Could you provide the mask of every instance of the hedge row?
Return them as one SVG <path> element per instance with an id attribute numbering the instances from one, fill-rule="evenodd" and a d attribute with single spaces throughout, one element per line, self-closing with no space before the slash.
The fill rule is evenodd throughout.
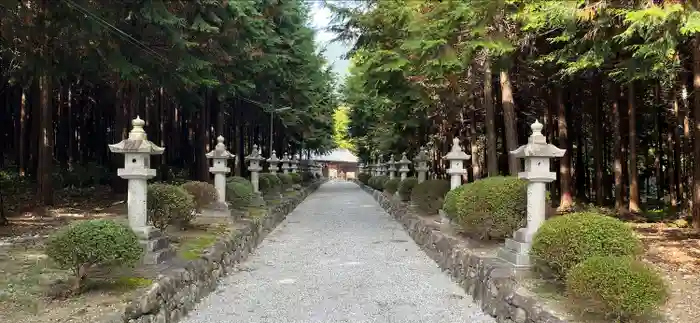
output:
<path id="1" fill-rule="evenodd" d="M 575 303 L 615 321 L 628 321 L 649 315 L 659 308 L 668 298 L 668 288 L 659 274 L 647 265 L 637 260 L 641 250 L 639 240 L 630 227 L 620 220 L 596 213 L 576 213 L 548 219 L 534 237 L 530 254 L 536 271 L 566 286 L 566 295 Z M 418 184 L 416 179 L 408 179 L 403 181 L 389 180 L 382 176 L 373 177 L 368 174 L 359 174 L 358 179 L 373 188 L 391 193 L 397 190 L 402 200 L 410 200 L 423 212 L 434 215 L 441 206 L 454 225 L 460 226 L 462 231 L 471 237 L 477 239 L 501 241 L 512 236 L 513 232 L 526 225 L 527 193 L 527 182 L 518 178 L 498 176 L 483 179 L 449 190 L 449 182 L 444 180 L 428 180 Z"/>

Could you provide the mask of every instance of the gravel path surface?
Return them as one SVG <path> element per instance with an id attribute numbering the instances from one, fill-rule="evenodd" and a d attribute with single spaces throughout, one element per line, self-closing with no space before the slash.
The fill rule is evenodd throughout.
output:
<path id="1" fill-rule="evenodd" d="M 265 240 L 246 262 L 240 265 L 238 271 L 224 278 L 217 291 L 202 300 L 183 322 L 187 323 L 326 322 L 368 322 L 399 323 L 420 322 L 451 323 L 455 322 L 491 323 L 496 321 L 482 312 L 457 285 L 450 280 L 437 266 L 411 239 L 399 224 L 389 217 L 370 196 L 353 183 L 343 182 L 328 182 L 299 205 Z"/>

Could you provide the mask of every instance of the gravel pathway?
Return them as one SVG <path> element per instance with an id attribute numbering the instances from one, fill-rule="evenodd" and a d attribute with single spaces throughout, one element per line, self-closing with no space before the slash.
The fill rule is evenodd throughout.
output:
<path id="1" fill-rule="evenodd" d="M 370 196 L 351 182 L 328 182 L 307 198 L 265 240 L 246 262 L 240 265 L 238 271 L 224 278 L 216 292 L 203 299 L 183 322 L 187 323 L 326 322 L 358 322 L 407 323 L 412 322 L 449 323 L 458 322 L 491 323 L 496 321 L 482 312 L 459 287 L 448 278 L 437 266 L 411 239 L 399 224 L 389 217 Z"/>

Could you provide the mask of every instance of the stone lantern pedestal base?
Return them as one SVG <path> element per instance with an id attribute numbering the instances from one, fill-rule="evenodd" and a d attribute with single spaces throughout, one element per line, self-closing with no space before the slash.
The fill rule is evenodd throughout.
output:
<path id="1" fill-rule="evenodd" d="M 154 229 L 147 233 L 148 234 L 137 233 L 140 243 L 144 249 L 144 255 L 142 259 L 142 263 L 150 265 L 155 264 L 160 264 L 175 257 L 176 253 L 175 250 L 170 246 L 169 239 L 159 231 Z"/>
<path id="2" fill-rule="evenodd" d="M 223 202 L 215 202 L 202 209 L 202 216 L 221 217 L 228 217 L 230 214 L 229 208 L 227 203 Z"/>
<path id="3" fill-rule="evenodd" d="M 531 236 L 527 232 L 526 228 L 521 228 L 515 232 L 512 239 L 506 239 L 505 244 L 498 252 L 498 257 L 513 265 L 515 267 L 531 267 L 531 262 L 529 252 L 531 245 Z"/>

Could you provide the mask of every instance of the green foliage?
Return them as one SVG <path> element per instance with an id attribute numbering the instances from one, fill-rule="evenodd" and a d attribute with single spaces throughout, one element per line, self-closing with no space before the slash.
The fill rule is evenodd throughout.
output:
<path id="1" fill-rule="evenodd" d="M 182 188 L 190 194 L 193 198 L 194 203 L 196 212 L 200 212 L 205 207 L 217 201 L 218 199 L 218 193 L 215 187 L 211 184 L 205 182 L 197 181 L 190 181 L 181 185 Z"/>
<path id="2" fill-rule="evenodd" d="M 370 178 L 369 182 L 369 186 L 376 190 L 383 191 L 386 183 L 389 179 L 388 176 L 384 176 L 380 175 L 381 176 L 374 176 Z"/>
<path id="3" fill-rule="evenodd" d="M 308 183 L 313 181 L 316 178 L 313 173 L 309 171 L 306 171 L 302 173 L 302 180 L 304 183 Z"/>
<path id="4" fill-rule="evenodd" d="M 533 238 L 533 242 L 530 254 L 533 259 L 537 270 L 554 278 L 563 281 L 571 268 L 589 258 L 596 256 L 633 256 L 639 253 L 641 245 L 631 228 L 621 221 L 614 218 L 594 213 L 574 213 L 563 216 L 555 217 L 546 221 Z"/>
<path id="5" fill-rule="evenodd" d="M 83 164 L 74 164 L 67 168 L 57 168 L 52 175 L 52 179 L 57 187 L 69 187 L 78 188 L 93 187 L 97 185 L 101 185 L 108 184 L 111 173 L 109 169 L 103 165 L 93 162 L 88 162 Z"/>
<path id="6" fill-rule="evenodd" d="M 291 178 L 293 184 L 301 184 L 302 182 L 302 176 L 298 173 L 290 173 L 289 175 Z"/>
<path id="7" fill-rule="evenodd" d="M 259 190 L 265 194 L 272 193 L 279 193 L 281 186 L 281 181 L 277 174 L 265 173 L 261 173 L 259 179 Z"/>
<path id="8" fill-rule="evenodd" d="M 625 322 L 653 314 L 668 298 L 669 293 L 668 288 L 662 277 L 648 265 L 629 257 L 595 256 L 585 260 L 572 268 L 568 274 L 566 282 L 567 296 L 577 305 L 583 307 L 588 311 L 605 315 L 608 319 Z"/>
<path id="9" fill-rule="evenodd" d="M 527 181 L 512 177 L 494 176 L 463 185 L 457 190 L 452 191 L 445 200 L 444 209 L 454 222 L 458 223 L 464 232 L 477 239 L 485 239 L 502 240 L 513 235 L 514 231 L 522 227 L 526 222 L 527 194 Z"/>
<path id="10" fill-rule="evenodd" d="M 182 227 L 186 226 L 194 218 L 195 212 L 195 205 L 194 198 L 186 190 L 179 186 L 169 184 L 156 183 L 148 185 L 147 200 L 148 220 L 157 228 L 163 230 L 168 226 L 172 224 Z"/>
<path id="11" fill-rule="evenodd" d="M 290 175 L 288 174 L 278 174 L 278 177 L 280 181 L 282 187 L 287 188 L 291 187 L 291 186 L 293 183 L 293 181 Z"/>
<path id="12" fill-rule="evenodd" d="M 395 194 L 398 189 L 400 182 L 401 182 L 399 178 L 394 178 L 386 181 L 384 185 L 384 191 L 385 191 L 390 194 Z"/>
<path id="13" fill-rule="evenodd" d="M 368 173 L 359 173 L 357 177 L 358 180 L 362 183 L 366 185 L 368 185 L 369 181 L 372 176 Z"/>
<path id="14" fill-rule="evenodd" d="M 409 177 L 400 182 L 398 189 L 399 195 L 402 201 L 409 201 L 410 199 L 411 194 L 414 188 L 418 183 L 418 182 L 417 178 Z"/>
<path id="15" fill-rule="evenodd" d="M 411 194 L 411 201 L 422 211 L 428 214 L 436 214 L 443 204 L 445 196 L 450 189 L 450 185 L 449 181 L 437 179 L 427 180 L 415 186 Z"/>
<path id="16" fill-rule="evenodd" d="M 60 268 L 72 270 L 76 278 L 76 289 L 80 288 L 82 281 L 89 275 L 89 270 L 97 266 L 102 267 L 132 266 L 139 260 L 142 254 L 142 249 L 134 232 L 127 226 L 109 220 L 99 219 L 78 222 L 51 235 L 46 245 L 46 253 Z"/>
<path id="17" fill-rule="evenodd" d="M 354 150 L 354 147 L 348 138 L 348 127 L 350 122 L 349 117 L 349 109 L 346 107 L 340 106 L 342 107 L 337 108 L 333 115 L 333 120 L 334 124 L 333 129 L 333 137 L 335 145 L 341 148 L 350 150 Z"/>
<path id="18" fill-rule="evenodd" d="M 226 188 L 226 199 L 233 208 L 241 209 L 249 206 L 251 201 L 254 197 L 254 193 L 252 183 L 246 179 L 242 177 L 238 177 L 234 176 L 227 179 Z"/>

